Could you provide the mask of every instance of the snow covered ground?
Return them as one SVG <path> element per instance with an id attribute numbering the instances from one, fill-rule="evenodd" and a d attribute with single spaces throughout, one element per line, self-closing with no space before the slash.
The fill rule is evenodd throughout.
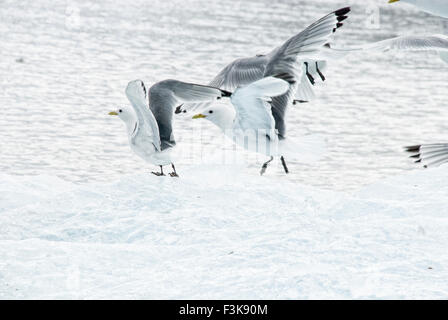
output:
<path id="1" fill-rule="evenodd" d="M 210 166 L 183 167 L 181 179 L 155 177 L 148 174 L 127 176 L 113 183 L 76 185 L 45 176 L 32 177 L 0 176 L 0 298 L 168 298 L 175 299 L 198 298 L 285 299 L 310 298 L 448 298 L 448 185 L 448 168 L 422 170 L 378 182 L 352 194 L 325 191 L 288 181 L 288 177 L 262 176 L 243 167 Z"/>
<path id="2" fill-rule="evenodd" d="M 289 109 L 288 136 L 294 140 L 304 134 L 323 135 L 329 151 L 321 161 L 305 165 L 287 159 L 291 173 L 286 177 L 277 161 L 262 178 L 257 174 L 265 158 L 245 155 L 236 167 L 227 167 L 215 161 L 222 150 L 223 135 L 210 123 L 191 122 L 191 116 L 176 116 L 175 133 L 179 148 L 192 151 L 176 163 L 180 179 L 151 177 L 151 169 L 130 152 L 123 124 L 106 113 L 128 102 L 123 91 L 129 81 L 140 78 L 148 85 L 169 78 L 207 84 L 225 65 L 235 59 L 269 51 L 323 15 L 343 6 L 352 5 L 352 12 L 335 38 L 336 47 L 358 45 L 407 34 L 448 34 L 448 20 L 428 15 L 409 5 L 388 5 L 386 0 L 318 0 L 279 0 L 178 0 L 92 1 L 47 0 L 33 1 L 0 0 L 0 250 L 0 298 L 251 298 L 275 299 L 284 298 L 448 298 L 448 167 L 420 171 L 403 153 L 402 145 L 447 141 L 447 67 L 435 53 L 361 54 L 328 65 L 325 84 L 316 88 L 317 100 Z"/>

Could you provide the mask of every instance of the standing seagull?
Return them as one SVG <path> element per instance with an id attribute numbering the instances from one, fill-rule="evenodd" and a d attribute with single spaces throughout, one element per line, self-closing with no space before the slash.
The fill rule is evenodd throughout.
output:
<path id="1" fill-rule="evenodd" d="M 173 171 L 169 176 L 178 177 L 173 163 L 171 159 L 171 152 L 176 143 L 172 131 L 172 119 L 174 107 L 182 102 L 208 102 L 230 96 L 230 93 L 216 88 L 172 80 L 167 80 L 159 82 L 152 86 L 149 90 L 149 98 L 144 83 L 140 80 L 136 80 L 129 83 L 126 89 L 125 93 L 134 110 L 126 107 L 110 112 L 109 115 L 118 116 L 125 122 L 127 129 L 129 143 L 133 151 L 144 160 L 152 164 L 160 166 L 160 172 L 152 172 L 154 175 L 163 176 L 163 166 L 171 164 Z"/>
<path id="2" fill-rule="evenodd" d="M 204 118 L 212 122 L 223 130 L 225 134 L 246 149 L 266 155 L 270 156 L 270 160 L 263 164 L 260 174 L 263 175 L 268 165 L 273 159 L 274 156 L 280 156 L 285 172 L 289 173 L 282 153 L 285 141 L 280 141 L 280 136 L 276 128 L 276 123 L 273 116 L 272 107 L 272 97 L 280 96 L 289 90 L 290 86 L 287 81 L 274 77 L 266 77 L 247 86 L 238 88 L 231 96 L 231 101 L 235 109 L 224 106 L 217 106 L 209 107 L 205 112 L 194 115 L 192 119 L 197 119 Z M 287 75 L 281 75 L 284 79 L 288 79 Z"/>
<path id="3" fill-rule="evenodd" d="M 405 150 L 410 153 L 412 153 L 411 158 L 415 159 L 415 163 L 423 163 L 425 168 L 429 166 L 435 166 L 443 164 L 448 162 L 448 143 L 438 143 L 434 144 L 428 144 L 405 147 Z"/>
<path id="4" fill-rule="evenodd" d="M 394 3 L 400 1 L 412 4 L 417 7 L 424 11 L 434 15 L 437 15 L 443 17 L 448 18 L 448 1 L 446 0 L 389 0 L 389 3 Z"/>

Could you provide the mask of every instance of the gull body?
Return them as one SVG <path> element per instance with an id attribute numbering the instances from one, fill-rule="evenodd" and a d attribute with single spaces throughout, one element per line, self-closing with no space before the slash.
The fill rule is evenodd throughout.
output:
<path id="1" fill-rule="evenodd" d="M 443 17 L 448 18 L 448 1 L 444 0 L 389 0 L 389 3 L 402 2 L 408 3 L 413 5 L 425 12 L 435 15 Z"/>
<path id="2" fill-rule="evenodd" d="M 131 149 L 141 158 L 149 163 L 159 166 L 161 171 L 152 173 L 159 176 L 164 175 L 163 170 L 163 166 L 171 164 L 173 171 L 170 176 L 178 176 L 172 160 L 171 152 L 176 143 L 174 137 L 172 127 L 172 120 L 174 107 L 180 102 L 207 102 L 219 99 L 226 96 L 231 96 L 228 92 L 215 88 L 173 80 L 165 80 L 157 83 L 150 88 L 148 92 L 144 84 L 141 80 L 136 80 L 129 83 L 125 91 L 126 95 L 133 108 L 124 107 L 109 113 L 109 115 L 118 116 L 126 125 L 126 130 Z"/>
<path id="3" fill-rule="evenodd" d="M 266 77 L 244 87 L 238 87 L 231 96 L 231 101 L 234 108 L 223 105 L 213 106 L 209 106 L 201 113 L 194 115 L 192 119 L 198 119 L 203 118 L 209 120 L 217 126 L 229 137 L 236 143 L 248 150 L 270 156 L 270 160 L 262 166 L 261 175 L 265 172 L 268 164 L 272 161 L 274 156 L 280 156 L 286 173 L 289 172 L 284 159 L 282 151 L 282 146 L 285 142 L 276 128 L 276 122 L 273 115 L 272 104 L 274 97 L 282 95 L 289 90 L 291 84 L 283 79 L 272 77 Z M 286 80 L 289 77 L 283 75 Z"/>

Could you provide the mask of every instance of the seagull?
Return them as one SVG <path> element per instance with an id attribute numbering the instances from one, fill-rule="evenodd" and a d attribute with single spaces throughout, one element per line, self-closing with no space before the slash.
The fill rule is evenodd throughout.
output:
<path id="1" fill-rule="evenodd" d="M 133 108 L 124 107 L 109 113 L 109 115 L 118 116 L 126 125 L 128 140 L 132 150 L 145 161 L 160 167 L 160 172 L 151 172 L 157 176 L 164 176 L 163 170 L 163 166 L 171 164 L 173 171 L 170 175 L 172 177 L 178 177 L 175 167 L 172 161 L 171 152 L 176 143 L 173 135 L 172 122 L 173 111 L 175 106 L 180 102 L 208 102 L 230 96 L 229 92 L 208 86 L 205 86 L 173 80 L 164 80 L 153 85 L 148 92 L 144 84 L 141 80 L 130 81 L 125 91 L 126 95 Z"/>
<path id="2" fill-rule="evenodd" d="M 249 150 L 270 156 L 270 160 L 263 164 L 260 174 L 264 174 L 268 165 L 273 159 L 274 156 L 281 156 L 282 164 L 286 173 L 289 172 L 281 150 L 283 146 L 284 140 L 279 141 L 281 137 L 276 128 L 276 123 L 273 112 L 273 97 L 279 96 L 285 94 L 290 88 L 290 82 L 285 81 L 293 78 L 283 74 L 276 77 L 269 76 L 254 82 L 246 86 L 237 88 L 230 98 L 234 109 L 228 107 L 223 105 L 210 107 L 203 112 L 193 116 L 193 119 L 207 119 L 219 127 L 226 135 L 245 148 Z"/>
<path id="3" fill-rule="evenodd" d="M 448 143 L 437 143 L 433 144 L 429 144 L 417 145 L 405 147 L 405 151 L 412 153 L 411 158 L 415 159 L 415 163 L 423 163 L 425 168 L 429 166 L 435 166 L 443 164 L 448 162 Z"/>
<path id="4" fill-rule="evenodd" d="M 320 59 L 320 53 L 336 31 L 343 26 L 343 22 L 350 11 L 350 7 L 346 7 L 328 14 L 312 24 L 302 32 L 294 36 L 268 54 L 238 59 L 226 66 L 208 85 L 228 91 L 233 91 L 239 87 L 247 85 L 267 77 L 277 77 L 289 83 L 288 89 L 284 94 L 273 96 L 269 111 L 272 115 L 274 120 L 276 135 L 268 137 L 283 140 L 286 136 L 286 128 L 285 119 L 287 107 L 295 103 L 306 101 L 297 95 L 307 91 L 310 96 L 312 95 L 312 86 L 317 78 L 326 80 L 320 68 L 325 66 L 325 62 Z M 225 131 L 231 120 L 235 120 L 235 111 L 227 105 L 226 109 L 220 108 L 219 112 L 222 116 L 217 121 L 211 121 Z M 193 105 L 183 104 L 176 108 L 176 113 L 208 107 L 210 103 Z M 281 154 L 281 159 L 285 172 L 288 173 L 285 158 Z M 218 112 L 218 107 L 207 111 Z M 264 164 L 265 168 L 273 158 L 271 153 L 271 160 Z M 251 129 L 266 129 L 264 127 Z M 200 118 L 200 114 L 195 117 Z"/>
<path id="5" fill-rule="evenodd" d="M 260 54 L 250 57 L 237 59 L 222 69 L 208 85 L 229 91 L 233 91 L 239 86 L 244 86 L 268 76 L 274 76 L 281 73 L 286 73 L 294 76 L 295 83 L 291 84 L 290 89 L 285 95 L 274 99 L 273 104 L 273 111 L 278 129 L 283 136 L 285 132 L 283 119 L 285 115 L 286 107 L 290 104 L 308 102 L 314 98 L 313 86 L 319 81 L 325 81 L 326 79 L 323 73 L 326 67 L 326 63 L 319 54 L 324 47 L 329 43 L 334 33 L 343 25 L 343 21 L 348 18 L 350 7 L 345 7 L 330 13 L 312 24 L 307 28 L 267 54 Z M 208 104 L 184 104 L 177 107 L 175 113 L 177 114 L 204 108 Z"/>
<path id="6" fill-rule="evenodd" d="M 413 5 L 421 9 L 422 10 L 431 14 L 443 17 L 448 18 L 448 1 L 444 0 L 389 0 L 389 3 L 394 3 L 400 1 L 408 3 Z"/>

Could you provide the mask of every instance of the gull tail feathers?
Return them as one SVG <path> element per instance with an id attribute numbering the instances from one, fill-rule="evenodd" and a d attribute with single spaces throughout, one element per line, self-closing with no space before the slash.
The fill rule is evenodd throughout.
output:
<path id="1" fill-rule="evenodd" d="M 307 136 L 302 136 L 296 139 L 287 139 L 279 141 L 279 153 L 284 156 L 288 160 L 292 160 L 296 161 L 300 163 L 313 163 L 318 161 L 324 157 L 327 152 L 327 146 L 324 138 L 318 135 L 305 135 Z"/>
<path id="2" fill-rule="evenodd" d="M 293 37 L 282 46 L 285 55 L 295 55 L 300 60 L 303 58 L 312 58 L 327 44 L 332 40 L 333 33 L 343 26 L 343 21 L 348 18 L 348 15 L 351 10 L 349 6 L 335 11 L 325 16 L 312 24 L 299 34 Z"/>

